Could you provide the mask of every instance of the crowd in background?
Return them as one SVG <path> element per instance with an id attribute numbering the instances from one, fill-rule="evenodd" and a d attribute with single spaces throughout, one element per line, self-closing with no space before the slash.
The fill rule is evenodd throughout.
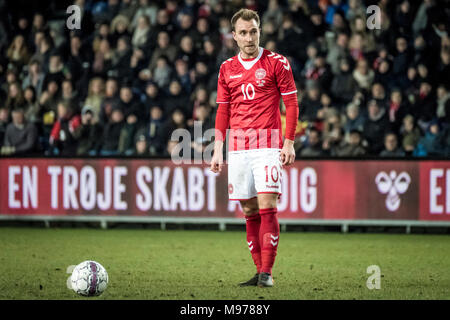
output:
<path id="1" fill-rule="evenodd" d="M 174 129 L 183 128 L 193 133 L 194 121 L 198 121 L 204 131 L 215 126 L 217 74 L 221 63 L 239 52 L 231 33 L 230 17 L 241 7 L 257 10 L 261 18 L 261 47 L 288 56 L 297 85 L 300 110 L 295 145 L 298 157 L 342 156 L 347 157 L 376 156 L 399 157 L 450 156 L 450 7 L 448 1 L 287 0 L 183 0 L 154 1 L 148 0 L 75 0 L 82 12 L 80 29 L 69 30 L 66 25 L 67 16 L 57 17 L 46 10 L 29 14 L 9 11 L 7 1 L 0 1 L 0 147 L 1 155 L 124 156 L 169 156 L 178 142 L 170 139 Z M 191 140 L 192 152 L 201 152 L 209 141 L 200 138 Z M 368 22 L 374 11 L 366 12 L 369 5 L 376 5 L 380 13 Z M 280 106 L 284 118 L 284 107 L 281 101 Z"/>

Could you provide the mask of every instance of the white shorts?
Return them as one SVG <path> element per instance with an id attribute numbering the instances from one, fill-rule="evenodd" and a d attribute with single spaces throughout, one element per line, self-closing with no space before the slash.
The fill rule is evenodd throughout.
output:
<path id="1" fill-rule="evenodd" d="M 229 152 L 228 157 L 228 191 L 230 200 L 245 200 L 254 198 L 261 193 L 274 193 L 281 194 L 281 178 L 282 166 L 280 158 L 281 149 L 266 148 L 264 149 L 257 149 Z"/>

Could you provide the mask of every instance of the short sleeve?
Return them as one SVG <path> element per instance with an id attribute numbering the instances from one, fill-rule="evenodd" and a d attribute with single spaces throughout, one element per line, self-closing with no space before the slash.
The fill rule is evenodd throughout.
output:
<path id="1" fill-rule="evenodd" d="M 277 80 L 277 86 L 281 95 L 287 95 L 292 94 L 297 92 L 295 82 L 293 76 L 292 69 L 289 62 L 287 58 L 282 55 L 278 60 L 275 66 L 275 72 Z"/>
<path id="2" fill-rule="evenodd" d="M 218 81 L 217 90 L 217 98 L 216 103 L 229 103 L 231 99 L 231 97 L 228 86 L 226 83 L 225 78 L 225 74 L 223 64 L 222 64 L 219 71 Z"/>

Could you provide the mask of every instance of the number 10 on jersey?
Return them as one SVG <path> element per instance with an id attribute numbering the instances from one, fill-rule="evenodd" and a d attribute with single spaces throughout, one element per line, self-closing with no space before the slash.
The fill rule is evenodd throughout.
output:
<path id="1" fill-rule="evenodd" d="M 250 83 L 246 85 L 244 84 L 241 85 L 241 89 L 244 97 L 244 100 L 253 100 L 255 96 L 255 90 L 253 84 Z"/>

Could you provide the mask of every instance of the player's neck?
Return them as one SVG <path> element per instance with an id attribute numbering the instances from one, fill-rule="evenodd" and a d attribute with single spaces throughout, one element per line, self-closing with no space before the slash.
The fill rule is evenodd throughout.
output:
<path id="1" fill-rule="evenodd" d="M 258 49 L 253 53 L 249 55 L 244 52 L 241 49 L 240 53 L 240 57 L 244 60 L 251 60 L 257 58 L 259 54 L 259 50 L 261 50 L 258 46 Z"/>

